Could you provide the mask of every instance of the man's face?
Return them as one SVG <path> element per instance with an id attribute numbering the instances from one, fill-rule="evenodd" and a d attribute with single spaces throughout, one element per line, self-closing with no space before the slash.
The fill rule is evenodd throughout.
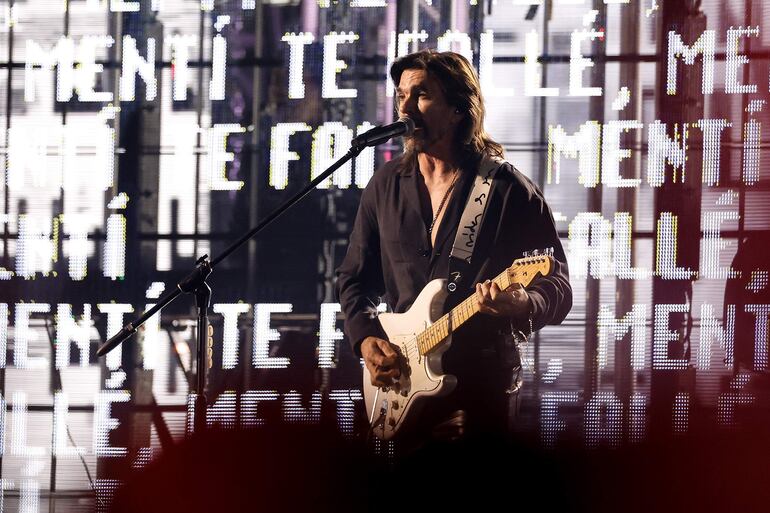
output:
<path id="1" fill-rule="evenodd" d="M 454 107 L 447 103 L 443 92 L 437 80 L 424 70 L 414 69 L 407 69 L 402 74 L 396 91 L 399 117 L 407 116 L 415 122 L 416 127 L 413 135 L 405 138 L 405 143 L 409 149 L 419 152 L 423 152 L 438 144 L 451 146 L 457 123 L 462 117 Z"/>

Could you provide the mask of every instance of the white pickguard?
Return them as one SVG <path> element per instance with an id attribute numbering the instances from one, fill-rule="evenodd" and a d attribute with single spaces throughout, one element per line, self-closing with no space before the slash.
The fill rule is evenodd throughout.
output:
<path id="1" fill-rule="evenodd" d="M 446 280 L 436 279 L 427 284 L 408 311 L 401 314 L 385 313 L 378 316 L 380 322 L 390 342 L 398 346 L 405 361 L 408 371 L 402 373 L 398 382 L 384 390 L 372 385 L 369 370 L 364 366 L 363 377 L 363 389 L 368 418 L 373 433 L 379 438 L 385 440 L 391 439 L 412 418 L 417 416 L 424 400 L 450 393 L 457 384 L 454 376 L 442 374 L 441 363 L 441 356 L 449 347 L 451 341 L 447 340 L 427 355 L 421 356 L 417 347 L 416 336 L 427 328 L 442 314 L 440 310 L 446 297 L 445 286 Z"/>

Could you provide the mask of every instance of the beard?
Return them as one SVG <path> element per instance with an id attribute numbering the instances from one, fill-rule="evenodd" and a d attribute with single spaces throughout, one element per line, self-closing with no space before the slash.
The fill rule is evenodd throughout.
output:
<path id="1" fill-rule="evenodd" d="M 404 137 L 403 139 L 404 145 L 405 150 L 409 152 L 415 153 L 419 153 L 423 151 L 427 146 L 426 141 L 422 136 L 417 136 L 413 135 Z"/>
<path id="2" fill-rule="evenodd" d="M 425 126 L 423 120 L 413 117 L 411 119 L 414 123 L 414 131 L 409 135 L 404 135 L 402 139 L 405 151 L 411 153 L 420 153 L 427 147 L 426 143 L 430 140 L 429 135 Z"/>
<path id="3" fill-rule="evenodd" d="M 405 151 L 411 153 L 422 153 L 427 151 L 436 143 L 440 141 L 445 137 L 453 137 L 453 133 L 450 127 L 447 127 L 443 130 L 438 130 L 434 133 L 425 126 L 421 124 L 417 124 L 416 128 L 421 129 L 415 131 L 412 135 L 403 137 L 404 147 Z"/>

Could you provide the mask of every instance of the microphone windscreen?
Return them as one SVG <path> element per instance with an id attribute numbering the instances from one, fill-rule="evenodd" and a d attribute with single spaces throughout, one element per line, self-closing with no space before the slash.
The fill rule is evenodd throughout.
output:
<path id="1" fill-rule="evenodd" d="M 408 136 L 412 135 L 415 129 L 415 123 L 411 118 L 407 117 L 403 117 L 398 120 L 406 124 L 406 132 L 402 135 L 404 136 Z"/>

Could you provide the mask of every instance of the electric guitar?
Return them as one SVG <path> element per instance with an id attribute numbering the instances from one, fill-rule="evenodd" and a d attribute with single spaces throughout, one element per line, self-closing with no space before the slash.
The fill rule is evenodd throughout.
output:
<path id="1" fill-rule="evenodd" d="M 446 314 L 440 315 L 446 296 L 446 280 L 436 279 L 426 285 L 408 311 L 400 314 L 390 313 L 379 314 L 378 318 L 390 342 L 397 346 L 403 364 L 400 378 L 390 386 L 382 388 L 371 385 L 370 371 L 364 366 L 363 372 L 363 392 L 371 431 L 382 440 L 390 440 L 413 418 L 417 417 L 422 406 L 432 398 L 448 395 L 455 387 L 457 382 L 456 376 L 442 374 L 441 355 L 451 346 L 451 333 L 479 312 L 478 303 L 474 293 Z M 502 290 L 507 290 L 517 283 L 526 287 L 539 275 L 549 275 L 553 268 L 553 257 L 547 254 L 531 256 L 515 260 L 512 265 L 492 280 Z"/>

